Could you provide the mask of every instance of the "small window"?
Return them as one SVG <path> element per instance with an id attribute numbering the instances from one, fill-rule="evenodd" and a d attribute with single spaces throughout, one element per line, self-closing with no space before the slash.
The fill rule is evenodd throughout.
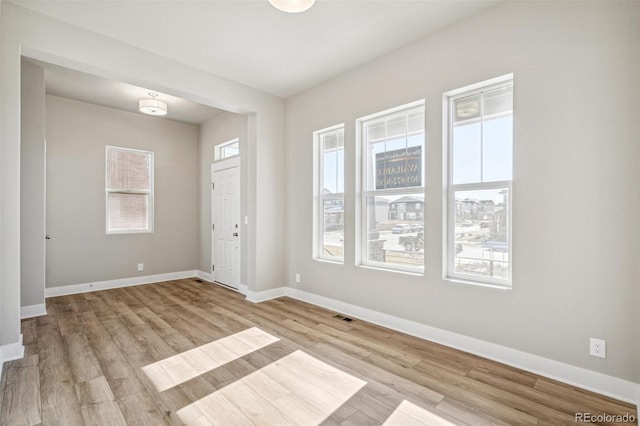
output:
<path id="1" fill-rule="evenodd" d="M 313 132 L 316 156 L 316 188 L 317 198 L 315 227 L 316 231 L 315 258 L 344 262 L 344 125 Z"/>
<path id="2" fill-rule="evenodd" d="M 424 102 L 421 101 L 357 120 L 362 152 L 362 197 L 360 207 L 361 215 L 361 264 L 388 269 L 422 273 L 424 269 L 424 232 L 425 218 L 424 214 L 425 192 L 425 109 Z"/>
<path id="3" fill-rule="evenodd" d="M 107 234 L 118 233 L 140 233 L 153 231 L 153 152 L 107 146 L 106 151 L 106 230 Z"/>
<path id="4" fill-rule="evenodd" d="M 512 158 L 513 144 L 513 79 L 511 75 L 445 94 L 448 122 L 445 153 L 448 166 L 448 187 L 446 251 L 447 263 L 446 278 L 511 287 L 511 243 L 512 239 L 511 220 L 511 210 L 513 162 Z"/>
<path id="5" fill-rule="evenodd" d="M 230 141 L 215 146 L 214 156 L 214 160 L 220 160 L 236 156 L 240 154 L 239 143 L 239 139 L 237 138 Z"/>

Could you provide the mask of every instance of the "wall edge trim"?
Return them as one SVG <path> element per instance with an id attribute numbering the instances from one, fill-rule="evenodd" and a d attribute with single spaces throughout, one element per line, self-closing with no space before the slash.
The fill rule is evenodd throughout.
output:
<path id="1" fill-rule="evenodd" d="M 55 287 L 45 288 L 45 298 L 84 293 L 89 292 L 112 289 L 161 282 L 188 278 L 192 278 L 197 276 L 196 270 L 189 270 L 177 272 L 167 273 L 135 277 L 86 283 Z"/>
<path id="2" fill-rule="evenodd" d="M 640 384 L 616 377 L 553 360 L 493 343 L 397 317 L 294 288 L 286 287 L 286 296 L 358 318 L 384 327 L 470 353 L 568 384 L 636 405 L 640 405 Z"/>
<path id="3" fill-rule="evenodd" d="M 275 288 L 261 291 L 257 291 L 246 290 L 246 300 L 253 303 L 258 303 L 263 302 L 285 296 L 287 291 L 286 287 L 279 287 Z"/>
<path id="4" fill-rule="evenodd" d="M 46 303 L 26 306 L 21 306 L 21 319 L 34 318 L 32 317 L 46 316 L 47 314 L 46 304 Z"/>
<path id="5" fill-rule="evenodd" d="M 24 355 L 23 334 L 20 333 L 18 342 L 13 343 L 0 346 L 0 380 L 2 375 L 3 365 L 6 362 L 21 359 L 25 356 Z"/>

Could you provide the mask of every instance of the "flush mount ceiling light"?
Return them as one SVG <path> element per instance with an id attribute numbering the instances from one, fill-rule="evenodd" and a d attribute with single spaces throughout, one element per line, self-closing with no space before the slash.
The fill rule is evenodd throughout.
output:
<path id="1" fill-rule="evenodd" d="M 140 112 L 151 115 L 156 115 L 158 116 L 167 114 L 167 104 L 163 102 L 156 99 L 158 93 L 153 92 L 149 92 L 150 99 L 144 99 L 139 101 L 139 108 Z"/>
<path id="2" fill-rule="evenodd" d="M 456 106 L 456 114 L 458 118 L 469 118 L 478 114 L 479 110 L 479 102 L 474 100 L 473 101 L 461 102 Z"/>
<path id="3" fill-rule="evenodd" d="M 316 0 L 268 0 L 271 5 L 280 10 L 289 13 L 298 13 L 303 12 L 307 10 L 312 7 Z"/>

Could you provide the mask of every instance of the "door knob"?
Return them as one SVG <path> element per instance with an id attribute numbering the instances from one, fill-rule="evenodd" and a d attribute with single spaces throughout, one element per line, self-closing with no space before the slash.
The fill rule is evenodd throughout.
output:
<path id="1" fill-rule="evenodd" d="M 50 240 L 52 238 L 51 235 L 47 235 L 46 234 L 45 239 Z"/>
<path id="2" fill-rule="evenodd" d="M 233 236 L 237 237 L 238 235 L 238 233 L 236 232 L 232 234 L 234 235 Z"/>

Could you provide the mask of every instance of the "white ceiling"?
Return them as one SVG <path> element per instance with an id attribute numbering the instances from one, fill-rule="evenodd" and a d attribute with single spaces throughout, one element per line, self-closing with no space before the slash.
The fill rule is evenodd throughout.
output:
<path id="1" fill-rule="evenodd" d="M 299 14 L 289 14 L 278 11 L 265 0 L 208 0 L 192 1 L 128 0 L 120 1 L 86 0 L 82 1 L 14 0 L 16 4 L 203 70 L 282 97 L 288 97 L 449 25 L 492 5 L 499 0 L 428 0 L 416 1 L 394 0 L 320 0 L 309 11 Z"/>
<path id="2" fill-rule="evenodd" d="M 149 89 L 143 88 L 120 82 L 110 80 L 40 61 L 28 59 L 45 69 L 46 90 L 47 94 L 81 101 L 127 111 L 139 113 L 138 106 L 139 99 L 149 99 Z M 168 119 L 185 123 L 197 125 L 202 124 L 221 112 L 221 110 L 158 92 L 157 99 L 168 104 L 168 114 L 159 118 Z"/>

